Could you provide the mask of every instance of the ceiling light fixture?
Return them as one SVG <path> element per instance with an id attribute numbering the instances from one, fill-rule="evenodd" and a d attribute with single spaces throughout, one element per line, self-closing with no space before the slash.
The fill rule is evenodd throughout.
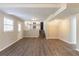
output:
<path id="1" fill-rule="evenodd" d="M 38 19 L 34 17 L 34 18 L 31 19 L 34 21 L 36 21 Z"/>

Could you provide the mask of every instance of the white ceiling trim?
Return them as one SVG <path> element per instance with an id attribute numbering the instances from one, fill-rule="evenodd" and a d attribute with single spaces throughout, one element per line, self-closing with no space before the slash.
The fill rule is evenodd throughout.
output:
<path id="1" fill-rule="evenodd" d="M 4 7 L 8 8 L 6 7 L 10 8 L 17 7 L 21 7 L 34 8 L 60 8 L 60 6 L 61 4 L 52 3 L 54 4 L 50 3 L 43 3 L 45 4 L 39 3 L 33 3 L 35 4 L 31 3 L 2 3 L 1 5 L 0 3 L 0 8 L 6 8 Z"/>
<path id="2" fill-rule="evenodd" d="M 55 13 L 50 15 L 46 20 L 47 21 L 51 21 L 54 17 L 55 19 L 55 15 L 56 16 L 59 14 L 67 8 L 66 4 L 65 4 L 61 5 L 61 6 Z"/>

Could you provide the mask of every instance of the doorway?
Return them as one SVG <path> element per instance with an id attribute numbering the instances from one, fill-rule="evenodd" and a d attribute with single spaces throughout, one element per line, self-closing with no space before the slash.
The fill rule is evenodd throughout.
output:
<path id="1" fill-rule="evenodd" d="M 45 30 L 43 28 L 43 24 L 45 23 L 41 22 L 40 23 L 40 30 Z"/>
<path id="2" fill-rule="evenodd" d="M 40 27 L 39 34 L 39 38 L 45 38 L 45 34 L 44 27 L 44 22 L 40 22 Z"/>

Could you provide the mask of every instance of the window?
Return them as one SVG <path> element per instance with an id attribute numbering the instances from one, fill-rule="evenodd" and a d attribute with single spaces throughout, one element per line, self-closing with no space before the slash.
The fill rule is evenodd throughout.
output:
<path id="1" fill-rule="evenodd" d="M 9 31 L 13 31 L 13 20 L 7 19 L 9 18 L 4 17 L 4 32 Z"/>
<path id="2" fill-rule="evenodd" d="M 20 33 L 21 29 L 21 24 L 18 24 L 18 30 Z"/>

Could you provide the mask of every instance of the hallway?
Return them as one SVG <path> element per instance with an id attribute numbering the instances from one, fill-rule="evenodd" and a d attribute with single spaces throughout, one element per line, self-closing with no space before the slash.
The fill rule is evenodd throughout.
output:
<path id="1" fill-rule="evenodd" d="M 45 3 L 35 4 L 36 3 L 32 4 L 25 4 L 27 3 L 21 4 L 23 3 L 17 4 L 18 3 L 14 4 L 0 4 L 1 5 L 3 5 L 0 8 L 0 56 L 78 56 L 79 54 L 79 35 L 78 37 L 79 33 L 79 4 L 69 3 L 70 4 L 66 3 L 62 4 L 63 3 L 56 4 L 58 3 L 50 3 L 52 4 L 47 3 L 43 4 Z M 78 7 L 75 7 L 76 6 Z"/>
<path id="2" fill-rule="evenodd" d="M 36 38 L 37 39 L 33 38 L 25 38 L 21 40 L 9 47 L 1 52 L 0 53 L 1 56 L 78 56 L 79 54 L 79 52 L 76 51 L 69 47 L 72 46 L 58 39 L 48 40 Z"/>

